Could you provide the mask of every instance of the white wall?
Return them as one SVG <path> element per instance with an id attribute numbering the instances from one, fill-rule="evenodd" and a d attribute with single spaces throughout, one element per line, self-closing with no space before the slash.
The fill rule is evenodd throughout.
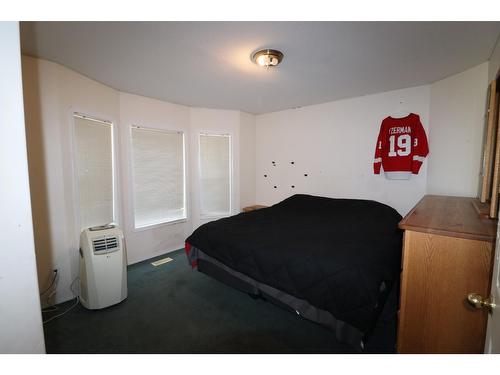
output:
<path id="1" fill-rule="evenodd" d="M 39 59 L 23 56 L 23 73 L 30 181 L 40 289 L 45 289 L 50 283 L 53 269 L 58 269 L 60 277 L 55 298 L 50 301 L 43 300 L 44 305 L 64 301 L 74 297 L 69 286 L 78 275 L 78 251 L 79 229 L 76 199 L 77 188 L 74 183 L 73 156 L 72 115 L 74 111 L 113 122 L 116 148 L 116 173 L 117 221 L 123 228 L 126 240 L 129 265 L 182 247 L 193 228 L 201 224 L 199 212 L 197 176 L 197 149 L 196 134 L 201 130 L 220 131 L 233 134 L 233 214 L 240 211 L 240 165 L 245 171 L 245 188 L 243 194 L 246 202 L 251 202 L 254 183 L 254 147 L 246 145 L 240 157 L 240 131 L 251 146 L 255 144 L 253 115 L 243 114 L 237 111 L 212 110 L 193 108 L 120 92 L 96 82 L 58 64 Z M 188 219 L 183 222 L 134 230 L 130 129 L 131 125 L 170 130 L 184 131 L 186 144 L 187 199 Z"/>
<path id="2" fill-rule="evenodd" d="M 489 61 L 488 78 L 488 82 L 490 82 L 495 79 L 500 71 L 500 38 L 499 38 L 492 54 Z"/>
<path id="3" fill-rule="evenodd" d="M 488 63 L 484 63 L 469 70 L 431 84 L 429 146 L 431 151 L 428 162 L 427 193 L 431 194 L 465 196 L 477 196 L 482 155 L 483 135 L 485 124 L 484 120 L 488 82 Z"/>
<path id="4" fill-rule="evenodd" d="M 376 141 L 382 120 L 399 107 L 400 100 L 409 111 L 419 114 L 425 129 L 428 130 L 429 118 L 429 104 L 430 90 L 428 85 L 345 100 L 256 116 L 256 203 L 265 204 L 273 204 L 295 193 L 303 193 L 333 197 L 372 199 L 388 204 L 398 210 L 402 215 L 406 214 L 425 193 L 427 161 L 423 165 L 419 174 L 406 181 L 386 180 L 383 175 L 373 175 L 373 161 Z M 276 161 L 276 167 L 271 162 Z"/>
<path id="5" fill-rule="evenodd" d="M 240 195 L 240 206 L 245 207 L 256 203 L 255 165 L 256 155 L 256 118 L 254 115 L 242 112 L 240 114 Z"/>
<path id="6" fill-rule="evenodd" d="M 118 123 L 119 115 L 119 97 L 116 91 L 51 62 L 22 56 L 28 155 L 30 170 L 30 180 L 38 274 L 40 289 L 44 289 L 50 285 L 53 269 L 59 269 L 59 280 L 55 300 L 59 302 L 73 298 L 70 288 L 71 283 L 78 275 L 78 257 L 79 235 L 78 214 L 75 208 L 75 194 L 72 148 L 72 112 L 79 112 Z M 122 221 L 119 209 L 118 222 Z M 43 299 L 42 304 L 50 302 Z"/>
<path id="7" fill-rule="evenodd" d="M 24 119 L 19 32 L 18 22 L 0 22 L 0 60 L 2 64 L 0 71 L 0 127 L 2 136 L 0 138 L 0 169 L 1 173 L 0 194 L 0 241 L 1 245 L 0 260 L 0 353 L 44 353 L 45 351 L 34 249 L 34 240 L 31 209 Z"/>

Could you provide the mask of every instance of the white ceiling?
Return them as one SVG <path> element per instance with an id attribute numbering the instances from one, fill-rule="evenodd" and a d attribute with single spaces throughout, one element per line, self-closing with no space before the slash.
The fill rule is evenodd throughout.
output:
<path id="1" fill-rule="evenodd" d="M 85 75 L 119 90 L 186 105 L 222 109 L 236 109 L 257 114 L 430 83 L 462 71 L 488 60 L 500 33 L 500 22 L 155 22 L 22 22 L 21 35 L 23 53 L 57 62 Z M 253 51 L 262 48 L 280 49 L 285 55 L 282 64 L 276 69 L 267 70 L 252 63 L 250 57 Z"/>

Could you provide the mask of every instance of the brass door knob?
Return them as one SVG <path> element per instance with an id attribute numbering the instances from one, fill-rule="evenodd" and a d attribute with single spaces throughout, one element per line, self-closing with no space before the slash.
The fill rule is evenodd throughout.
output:
<path id="1" fill-rule="evenodd" d="M 489 298 L 485 299 L 480 295 L 476 293 L 471 293 L 467 295 L 467 300 L 469 304 L 478 309 L 485 308 L 491 311 L 493 309 L 496 307 L 496 304 L 492 302 L 493 301 Z"/>

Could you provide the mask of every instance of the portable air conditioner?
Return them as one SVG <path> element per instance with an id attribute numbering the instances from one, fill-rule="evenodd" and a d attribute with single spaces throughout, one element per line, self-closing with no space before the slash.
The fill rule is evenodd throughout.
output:
<path id="1" fill-rule="evenodd" d="M 80 237 L 80 300 L 83 306 L 89 309 L 101 309 L 118 303 L 124 300 L 127 296 L 127 267 L 126 254 L 122 231 L 116 226 L 109 224 L 109 225 L 94 227 L 83 230 Z"/>

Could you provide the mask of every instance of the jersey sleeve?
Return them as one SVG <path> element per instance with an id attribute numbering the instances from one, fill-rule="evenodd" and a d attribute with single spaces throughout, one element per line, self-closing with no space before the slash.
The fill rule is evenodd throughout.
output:
<path id="1" fill-rule="evenodd" d="M 374 174 L 380 174 L 381 167 L 382 161 L 382 151 L 385 146 L 384 135 L 384 122 L 382 122 L 377 140 L 373 164 Z"/>
<path id="2" fill-rule="evenodd" d="M 426 135 L 425 130 L 422 125 L 419 118 L 417 118 L 416 130 L 416 134 L 413 140 L 413 147 L 412 170 L 412 174 L 418 174 L 422 164 L 429 152 L 428 144 Z"/>

